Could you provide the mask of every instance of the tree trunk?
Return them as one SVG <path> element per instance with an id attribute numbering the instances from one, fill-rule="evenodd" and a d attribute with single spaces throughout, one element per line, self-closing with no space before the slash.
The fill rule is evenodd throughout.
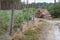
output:
<path id="1" fill-rule="evenodd" d="M 56 3 L 56 0 L 54 0 L 54 3 Z"/>
<path id="2" fill-rule="evenodd" d="M 1 8 L 1 0 L 0 2 L 0 10 Z"/>
<path id="3" fill-rule="evenodd" d="M 27 1 L 27 28 L 29 24 L 29 11 L 28 4 L 28 0 Z"/>
<path id="4" fill-rule="evenodd" d="M 14 23 L 14 4 L 12 4 L 12 7 L 11 12 L 12 10 L 11 16 L 11 20 L 10 31 L 10 35 L 13 35 L 13 31 Z"/>

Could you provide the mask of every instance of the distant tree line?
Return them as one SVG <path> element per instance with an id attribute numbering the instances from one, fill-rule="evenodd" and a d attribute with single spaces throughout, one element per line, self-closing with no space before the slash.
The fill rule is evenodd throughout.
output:
<path id="1" fill-rule="evenodd" d="M 28 5 L 28 8 L 37 8 L 35 9 L 39 8 L 42 8 L 48 5 L 52 4 L 54 3 L 49 3 L 43 2 L 45 3 L 32 3 Z M 21 3 L 21 9 L 26 8 L 27 4 L 23 3 Z"/>
<path id="2" fill-rule="evenodd" d="M 11 9 L 12 7 L 12 5 L 15 9 L 19 9 L 20 7 L 21 0 L 0 0 L 0 9 L 7 10 L 7 9 Z"/>
<path id="3" fill-rule="evenodd" d="M 28 5 L 24 3 L 25 2 L 21 2 L 21 0 L 2 0 L 4 1 L 0 1 L 1 5 L 0 6 L 2 9 L 11 9 L 13 5 L 15 9 L 17 9 L 21 10 L 27 7 L 28 6 L 28 8 L 36 8 L 34 9 L 44 8 L 48 9 L 52 16 L 55 17 L 60 17 L 60 10 L 59 12 L 60 8 L 60 4 L 59 6 L 60 3 L 58 2 L 54 4 L 55 3 L 45 3 L 47 2 L 39 3 L 32 3 Z"/>

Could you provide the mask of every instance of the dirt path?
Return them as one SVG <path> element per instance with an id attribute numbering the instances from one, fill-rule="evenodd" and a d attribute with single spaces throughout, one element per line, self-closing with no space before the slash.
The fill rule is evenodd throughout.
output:
<path id="1" fill-rule="evenodd" d="M 48 25 L 47 28 L 43 29 L 40 33 L 40 35 L 39 40 L 60 40 L 60 33 L 58 23 L 60 23 L 60 21 L 56 20 L 58 21 L 47 20 L 43 20 L 46 21 Z"/>

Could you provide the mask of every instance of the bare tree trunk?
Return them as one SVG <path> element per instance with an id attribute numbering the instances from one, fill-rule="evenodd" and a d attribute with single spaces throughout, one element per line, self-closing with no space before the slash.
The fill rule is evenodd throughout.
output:
<path id="1" fill-rule="evenodd" d="M 56 0 L 54 0 L 54 14 L 55 12 L 56 4 Z M 56 16 L 56 15 L 55 14 L 55 16 Z"/>
<path id="2" fill-rule="evenodd" d="M 56 4 L 56 0 L 54 0 L 55 5 Z"/>
<path id="3" fill-rule="evenodd" d="M 28 4 L 28 0 L 27 1 L 27 28 L 29 24 L 29 11 Z"/>
<path id="4" fill-rule="evenodd" d="M 34 11 L 33 18 L 33 26 L 35 22 L 35 13 Z M 34 0 L 34 3 L 37 1 L 35 0 Z M 35 4 L 34 4 L 35 8 L 36 8 Z"/>
<path id="5" fill-rule="evenodd" d="M 56 0 L 54 0 L 54 7 L 56 4 Z"/>
<path id="6" fill-rule="evenodd" d="M 1 0 L 0 2 L 0 10 L 1 8 Z"/>
<path id="7" fill-rule="evenodd" d="M 11 19 L 10 30 L 10 34 L 11 36 L 13 32 L 14 22 L 14 3 L 12 6 L 11 12 L 12 11 L 11 15 Z"/>

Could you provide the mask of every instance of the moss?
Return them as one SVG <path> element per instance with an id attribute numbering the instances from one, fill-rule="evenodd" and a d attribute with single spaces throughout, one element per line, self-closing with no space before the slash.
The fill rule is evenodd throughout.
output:
<path id="1" fill-rule="evenodd" d="M 37 40 L 38 39 L 37 35 L 38 33 L 36 32 L 38 31 L 32 28 L 30 28 L 24 32 L 25 38 L 24 40 Z"/>
<path id="2" fill-rule="evenodd" d="M 38 25 L 39 26 L 35 28 L 37 29 L 35 30 L 40 31 L 47 26 L 47 24 L 43 22 L 42 23 Z"/>
<path id="3" fill-rule="evenodd" d="M 28 36 L 33 36 L 37 34 L 37 31 L 32 29 L 29 29 L 23 33 Z"/>

